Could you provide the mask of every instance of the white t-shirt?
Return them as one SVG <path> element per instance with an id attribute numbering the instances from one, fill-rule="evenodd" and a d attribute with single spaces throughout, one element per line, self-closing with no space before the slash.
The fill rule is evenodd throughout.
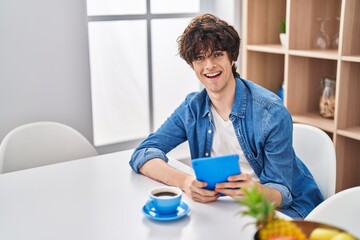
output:
<path id="1" fill-rule="evenodd" d="M 233 154 L 237 154 L 241 157 L 239 161 L 241 172 L 249 174 L 252 178 L 253 181 L 259 181 L 259 179 L 253 170 L 244 154 L 236 136 L 234 128 L 230 120 L 224 121 L 221 117 L 217 112 L 213 106 L 211 106 L 211 111 L 213 119 L 214 126 L 213 141 L 211 152 L 211 156 L 217 156 Z"/>

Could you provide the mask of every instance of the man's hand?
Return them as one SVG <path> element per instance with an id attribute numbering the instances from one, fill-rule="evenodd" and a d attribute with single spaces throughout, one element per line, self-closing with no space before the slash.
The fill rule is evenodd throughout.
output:
<path id="1" fill-rule="evenodd" d="M 206 182 L 202 182 L 197 180 L 193 177 L 192 176 L 188 176 L 184 181 L 183 190 L 191 199 L 198 202 L 205 203 L 212 202 L 218 199 L 221 196 L 217 192 L 205 189 L 205 188 L 207 184 Z"/>
<path id="2" fill-rule="evenodd" d="M 216 192 L 210 191 L 205 189 L 207 183 L 198 181 L 193 175 L 188 174 L 176 169 L 169 165 L 164 161 L 158 158 L 147 161 L 140 169 L 140 172 L 145 175 L 155 180 L 171 186 L 176 186 L 183 190 L 192 200 L 203 203 L 213 202 L 221 195 Z"/>
<path id="3" fill-rule="evenodd" d="M 268 187 L 260 183 L 256 182 L 252 180 L 250 175 L 243 173 L 242 174 L 231 176 L 228 178 L 228 182 L 225 182 L 216 184 L 215 189 L 216 192 L 222 193 L 235 199 L 238 199 L 244 196 L 244 194 L 242 190 L 242 188 L 251 188 L 254 186 L 256 186 L 259 192 L 264 192 L 266 198 L 275 203 L 275 206 L 279 206 L 281 204 L 282 198 L 281 193 L 277 190 L 273 188 Z"/>
<path id="4" fill-rule="evenodd" d="M 241 189 L 242 188 L 251 188 L 258 183 L 254 182 L 248 174 L 242 173 L 242 174 L 231 176 L 228 178 L 228 182 L 225 182 L 216 184 L 215 189 L 216 192 L 222 193 L 226 195 L 236 199 L 245 195 L 243 193 Z"/>

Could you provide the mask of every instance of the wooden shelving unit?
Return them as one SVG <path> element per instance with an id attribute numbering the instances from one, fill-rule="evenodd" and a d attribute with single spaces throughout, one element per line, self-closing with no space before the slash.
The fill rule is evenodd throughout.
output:
<path id="1" fill-rule="evenodd" d="M 313 125 L 322 129 L 333 139 L 337 155 L 337 191 L 360 185 L 360 34 L 360 0 L 243 0 L 243 12 L 242 61 L 241 76 L 267 88 L 275 93 L 283 83 L 284 91 L 284 103 L 293 117 L 293 121 Z M 324 76 L 336 78 L 336 92 L 335 115 L 334 119 L 323 118 L 319 113 L 319 103 L 321 91 L 321 80 Z M 339 32 L 339 49 L 332 49 L 320 50 L 315 48 L 313 42 L 320 29 L 320 24 L 315 20 L 319 17 L 329 17 L 324 29 L 331 39 L 335 33 Z M 281 46 L 279 36 L 279 26 L 282 19 L 286 19 L 288 39 L 287 47 Z M 340 21 L 335 19 L 339 17 Z"/>

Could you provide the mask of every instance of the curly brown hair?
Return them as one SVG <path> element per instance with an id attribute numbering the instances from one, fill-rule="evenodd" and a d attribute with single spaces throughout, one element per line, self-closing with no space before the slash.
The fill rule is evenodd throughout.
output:
<path id="1" fill-rule="evenodd" d="M 181 36 L 177 39 L 179 55 L 191 66 L 196 57 L 200 52 L 211 53 L 215 51 L 226 51 L 230 61 L 236 61 L 239 55 L 240 41 L 240 37 L 235 29 L 225 21 L 211 14 L 207 13 L 193 18 Z M 234 77 L 239 75 L 236 71 L 236 66 L 232 65 L 232 70 Z"/>

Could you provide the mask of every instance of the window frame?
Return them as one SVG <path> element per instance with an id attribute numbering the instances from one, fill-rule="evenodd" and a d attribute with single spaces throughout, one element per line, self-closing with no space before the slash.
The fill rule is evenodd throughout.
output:
<path id="1" fill-rule="evenodd" d="M 146 20 L 147 51 L 147 65 L 148 71 L 147 75 L 148 79 L 148 98 L 149 107 L 148 105 L 149 113 L 149 129 L 152 133 L 155 129 L 154 113 L 154 99 L 153 95 L 154 91 L 153 86 L 154 81 L 153 78 L 152 46 L 152 28 L 151 24 L 152 20 L 161 19 L 169 19 L 192 18 L 204 12 L 208 12 L 211 8 L 211 1 L 204 0 L 200 0 L 200 11 L 191 13 L 151 13 L 151 0 L 146 0 L 146 14 L 139 14 L 103 15 L 87 15 L 87 19 L 88 25 L 92 22 L 100 22 L 119 21 Z M 135 141 L 142 140 L 140 139 L 129 139 L 130 142 Z M 110 143 L 113 144 L 120 143 L 124 143 L 124 141 Z M 95 143 L 95 135 L 94 137 L 94 145 Z M 98 145 L 101 146 L 105 146 L 109 144 L 104 145 Z"/>

